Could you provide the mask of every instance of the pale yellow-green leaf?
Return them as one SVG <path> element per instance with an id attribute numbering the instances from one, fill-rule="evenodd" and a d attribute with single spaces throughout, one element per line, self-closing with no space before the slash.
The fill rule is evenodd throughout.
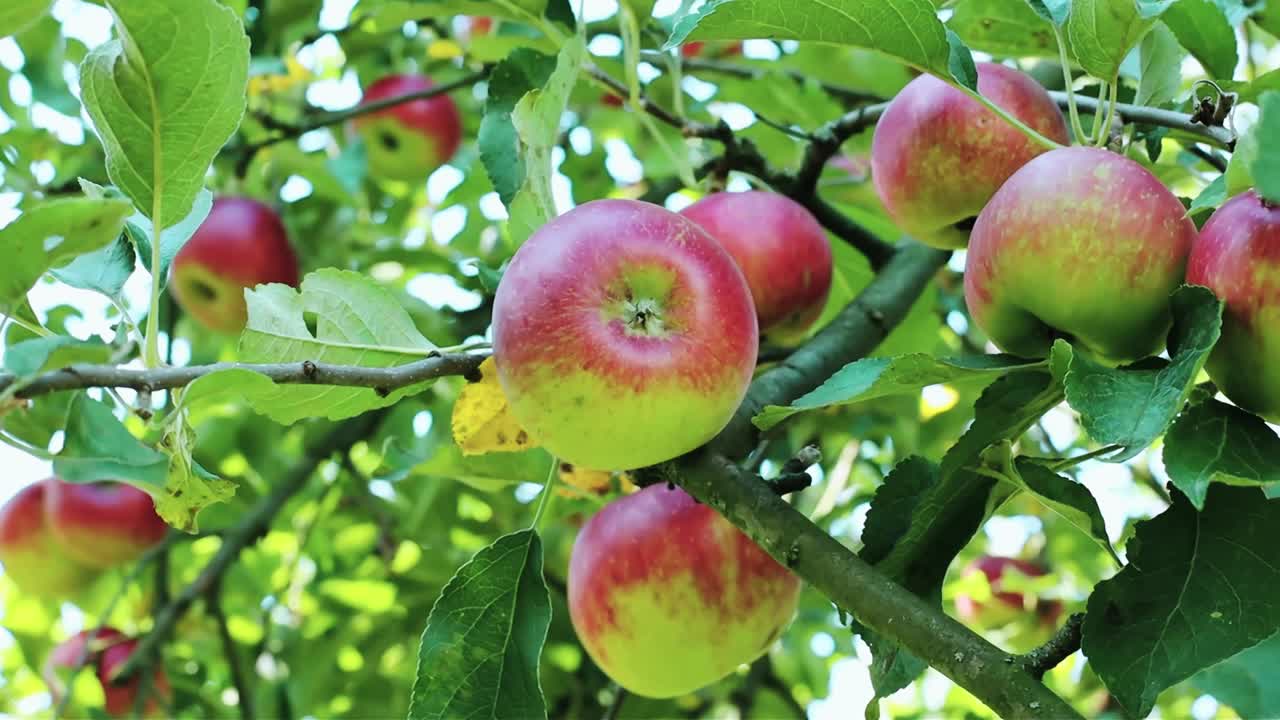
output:
<path id="1" fill-rule="evenodd" d="M 6 0 L 0 8 L 0 37 L 15 35 L 34 23 L 48 12 L 54 0 Z"/>

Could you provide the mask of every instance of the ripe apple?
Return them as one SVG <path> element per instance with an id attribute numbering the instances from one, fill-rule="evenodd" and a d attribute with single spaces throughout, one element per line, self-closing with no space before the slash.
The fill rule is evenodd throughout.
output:
<path id="1" fill-rule="evenodd" d="M 621 686 L 636 694 L 659 698 L 679 696 L 719 680 L 739 666 L 760 657 L 784 630 L 797 609 L 800 581 L 711 508 L 700 504 L 682 490 L 660 483 L 611 502 L 588 521 L 576 539 L 569 565 L 568 598 L 571 619 L 579 639 L 596 664 Z"/>
<path id="2" fill-rule="evenodd" d="M 961 620 L 977 628 L 987 630 L 1006 625 L 1030 613 L 1035 613 L 1040 624 L 1053 625 L 1063 608 L 1061 602 L 1056 600 L 1042 601 L 1033 595 L 1005 590 L 1004 585 L 1007 580 L 1017 574 L 1030 578 L 1042 577 L 1048 574 L 1047 569 L 1033 562 L 1017 558 L 983 555 L 971 562 L 962 572 L 962 577 L 981 573 L 985 576 L 992 593 L 989 599 L 980 600 L 965 594 L 958 595 L 955 601 L 957 613 Z"/>
<path id="3" fill-rule="evenodd" d="M 155 512 L 152 497 L 145 492 L 127 484 L 110 482 L 89 484 L 77 484 L 50 479 L 45 496 L 45 511 L 50 528 L 69 556 L 89 567 L 105 569 L 132 562 L 165 537 L 169 527 Z"/>
<path id="4" fill-rule="evenodd" d="M 788 343 L 800 340 L 823 310 L 832 280 L 832 252 L 825 231 L 804 207 L 780 194 L 757 191 L 712 194 L 683 210 L 681 214 L 697 223 L 725 247 L 743 272 L 751 291 L 762 334 L 777 342 Z"/>
<path id="5" fill-rule="evenodd" d="M 0 509 L 0 560 L 4 571 L 22 591 L 40 597 L 54 599 L 72 595 L 90 585 L 96 578 L 96 571 L 71 558 L 58 541 L 47 519 L 45 510 L 46 496 L 55 480 L 49 479 L 25 486 Z"/>
<path id="6" fill-rule="evenodd" d="M 1100 148 L 1073 147 L 1054 150 L 1032 160 L 1005 183 L 982 211 L 974 227 L 968 249 L 964 282 L 966 303 L 973 318 L 999 348 L 1018 356 L 1045 356 L 1056 338 L 1064 338 L 1110 364 L 1137 360 L 1160 351 L 1171 324 L 1170 295 L 1182 282 L 1196 229 L 1178 198 L 1140 164 Z"/>
<path id="7" fill-rule="evenodd" d="M 911 81 L 892 101 L 875 128 L 872 149 L 872 175 L 875 188 L 890 217 L 904 231 L 921 241 L 942 248 L 965 247 L 969 225 L 999 188 L 1015 171 L 1046 149 L 1030 139 L 974 99 L 932 75 L 922 75 Z M 1064 144 L 1069 141 L 1066 122 L 1056 104 L 1039 84 L 1022 72 L 997 64 L 981 63 L 977 66 L 978 88 L 983 95 L 1016 118 L 1048 138 Z"/>
<path id="8" fill-rule="evenodd" d="M 1219 208 L 1202 228 L 1190 255 L 1186 282 L 1209 287 L 1225 304 L 1222 334 L 1206 365 L 1207 371 L 1220 390 L 1238 406 L 1261 415 L 1273 423 L 1280 422 L 1280 207 L 1264 202 L 1254 190 L 1236 196 Z"/>
<path id="9" fill-rule="evenodd" d="M 299 280 L 298 263 L 281 219 L 273 209 L 253 198 L 228 196 L 215 199 L 209 215 L 174 259 L 172 288 L 178 302 L 184 310 L 207 328 L 221 333 L 236 333 L 244 328 L 247 318 L 244 290 L 264 283 L 283 283 L 296 286 Z"/>
<path id="10" fill-rule="evenodd" d="M 706 44 L 704 41 L 696 41 L 684 44 L 681 48 L 681 53 L 682 57 L 688 59 L 697 58 L 703 55 Z M 743 47 L 741 41 L 723 45 L 718 52 L 711 53 L 713 58 L 731 57 L 741 55 Z"/>
<path id="11" fill-rule="evenodd" d="M 42 665 L 41 675 L 49 689 L 55 707 L 69 691 L 73 673 L 79 667 L 96 669 L 104 649 L 114 644 L 126 641 L 127 637 L 114 628 L 104 627 L 94 631 L 82 631 L 55 646 Z"/>
<path id="12" fill-rule="evenodd" d="M 428 175 L 451 159 L 461 144 L 462 120 L 454 101 L 445 94 L 433 97 L 404 102 L 385 109 L 355 118 L 351 127 L 364 140 L 370 173 L 377 177 L 410 182 L 425 182 Z M 435 84 L 423 75 L 388 75 L 371 84 L 364 95 L 361 105 L 428 90 Z"/>
<path id="13" fill-rule="evenodd" d="M 132 639 L 109 646 L 103 650 L 98 666 L 98 677 L 103 687 L 105 698 L 105 709 L 108 715 L 114 717 L 124 717 L 131 714 L 142 686 L 142 678 L 136 675 L 123 684 L 117 684 L 114 679 L 138 646 L 138 640 Z M 163 670 L 157 666 L 152 677 L 144 715 L 155 716 L 163 710 L 157 700 L 162 699 L 166 701 L 171 695 L 171 686 Z"/>
<path id="14" fill-rule="evenodd" d="M 545 224 L 524 243 L 512 260 L 497 289 L 493 312 L 494 357 L 499 379 L 516 420 L 548 450 L 566 462 L 592 470 L 627 470 L 668 460 L 702 445 L 725 426 L 745 395 L 759 351 L 757 322 L 747 282 L 729 254 L 697 224 L 659 206 L 632 200 L 607 199 L 586 203 Z"/>

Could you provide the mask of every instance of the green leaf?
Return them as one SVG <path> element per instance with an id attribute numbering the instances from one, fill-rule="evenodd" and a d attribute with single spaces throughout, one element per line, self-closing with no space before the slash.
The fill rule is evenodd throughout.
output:
<path id="1" fill-rule="evenodd" d="M 1253 175 L 1254 165 L 1260 154 L 1260 144 L 1259 139 L 1263 117 L 1240 136 L 1229 160 L 1227 170 L 1224 174 L 1227 197 L 1232 197 L 1254 187 L 1255 183 Z"/>
<path id="2" fill-rule="evenodd" d="M 212 208 L 213 197 L 211 191 L 201 188 L 197 194 L 189 213 L 175 224 L 166 227 L 161 233 L 159 274 L 162 289 L 167 282 L 170 266 L 174 258 L 208 216 Z M 145 269 L 152 273 L 152 241 L 154 230 L 150 221 L 140 213 L 136 213 L 127 220 L 125 228 L 126 234 L 136 247 L 138 255 Z"/>
<path id="3" fill-rule="evenodd" d="M 490 0 L 393 0 L 375 5 L 368 11 L 361 10 L 362 14 L 356 24 L 372 33 L 382 33 L 400 28 L 406 23 L 435 18 L 447 18 L 459 15 L 481 16 L 528 22 L 543 16 L 555 21 L 565 22 L 562 0 L 513 0 L 501 3 Z M 567 24 L 572 25 L 572 14 Z"/>
<path id="4" fill-rule="evenodd" d="M 560 122 L 586 56 L 586 46 L 583 38 L 576 35 L 565 43 L 558 54 L 556 67 L 543 87 L 531 90 L 517 101 L 510 118 L 521 145 L 525 172 L 524 182 L 509 206 L 508 232 L 513 244 L 519 245 L 539 227 L 557 215 L 551 189 L 552 151 L 559 137 Z"/>
<path id="5" fill-rule="evenodd" d="M 1172 296 L 1174 322 L 1169 338 L 1170 362 L 1145 361 L 1135 366 L 1113 368 L 1104 366 L 1078 353 L 1073 357 L 1066 381 L 1066 392 L 1069 403 L 1080 414 L 1083 428 L 1097 443 L 1122 445 L 1122 449 L 1105 460 L 1119 462 L 1131 458 L 1151 444 L 1162 434 L 1182 408 L 1205 361 L 1221 332 L 1222 304 L 1206 287 L 1182 286 Z"/>
<path id="6" fill-rule="evenodd" d="M 1256 145 L 1256 156 L 1252 161 L 1250 167 L 1254 185 L 1262 198 L 1274 203 L 1280 203 L 1280 146 L 1274 141 L 1263 142 L 1258 141 Z M 1270 91 L 1261 95 L 1258 102 L 1261 112 L 1255 131 L 1255 138 L 1266 138 L 1273 139 L 1280 136 L 1280 92 Z"/>
<path id="7" fill-rule="evenodd" d="M 938 480 L 938 469 L 926 459 L 918 456 L 910 456 L 897 464 L 877 489 L 867 516 L 862 537 L 863 547 L 859 554 L 867 563 L 877 563 L 887 555 L 899 539 L 905 535 L 910 527 L 918 504 Z"/>
<path id="8" fill-rule="evenodd" d="M 1183 492 L 1197 509 L 1203 509 L 1210 482 L 1223 482 L 1234 485 L 1274 485 L 1280 482 L 1280 438 L 1263 420 L 1232 405 L 1210 399 L 1187 408 L 1172 425 L 1165 439 L 1163 457 L 1166 470 L 1173 484 Z"/>
<path id="9" fill-rule="evenodd" d="M 1176 36 L 1180 44 L 1198 60 L 1212 78 L 1231 80 L 1238 60 L 1236 34 L 1223 11 L 1211 0 L 1178 0 L 1162 16 L 1163 21 Z"/>
<path id="10" fill-rule="evenodd" d="M 1194 676 L 1190 683 L 1201 691 L 1212 695 L 1218 701 L 1231 707 L 1241 718 L 1259 718 L 1280 717 L 1280 683 L 1275 683 L 1275 668 L 1280 667 L 1280 633 L 1257 645 L 1233 656 Z"/>
<path id="11" fill-rule="evenodd" d="M 248 322 L 239 343 L 241 361 L 252 363 L 307 361 L 370 367 L 389 367 L 422 359 L 434 352 L 437 347 L 420 334 L 409 315 L 390 292 L 362 274 L 329 268 L 306 275 L 299 290 L 280 284 L 263 285 L 246 292 Z M 243 371 L 223 371 L 205 377 L 210 390 L 200 389 L 201 396 L 214 390 L 241 394 L 256 411 L 286 425 L 308 417 L 324 417 L 334 420 L 351 417 L 378 407 L 385 407 L 428 386 L 431 380 L 381 395 L 373 389 L 329 386 L 276 385 L 260 375 Z M 315 318 L 315 334 L 308 327 L 308 318 Z"/>
<path id="12" fill-rule="evenodd" d="M 949 41 L 933 3 L 928 0 L 881 0 L 875 3 L 856 0 L 793 0 L 783 3 L 772 0 L 712 0 L 678 19 L 665 46 L 668 50 L 689 41 L 767 39 L 809 41 L 863 47 L 887 54 L 919 69 L 976 89 L 976 77 L 964 77 L 966 64 L 960 56 L 968 54 L 968 50 Z"/>
<path id="13" fill-rule="evenodd" d="M 1200 513 L 1178 492 L 1171 508 L 1155 518 L 1139 524 L 1129 547 L 1129 565 L 1113 578 L 1100 583 L 1090 597 L 1083 632 L 1083 651 L 1111 694 L 1133 716 L 1146 716 L 1160 692 L 1225 659 L 1270 637 L 1280 628 L 1280 605 L 1274 591 L 1280 581 L 1280 544 L 1275 541 L 1280 519 L 1280 501 L 1268 501 L 1258 489 L 1214 485 L 1209 491 L 1204 511 Z"/>
<path id="14" fill-rule="evenodd" d="M 1095 542 L 1114 560 L 1117 566 L 1123 565 L 1111 544 L 1100 509 L 1096 500 L 1085 486 L 1061 475 L 1040 463 L 1028 458 L 1018 458 L 1012 465 L 1013 472 L 1004 474 L 1005 479 L 1013 483 L 1020 489 L 1032 494 L 1046 507 L 1061 517 Z"/>
<path id="15" fill-rule="evenodd" d="M 539 682 L 539 659 L 551 620 L 550 597 L 542 575 L 542 543 L 535 531 L 524 530 L 501 537 L 461 568 L 444 588 L 431 611 L 420 645 L 418 667 L 408 715 L 410 720 L 444 720 L 448 718 L 546 718 L 547 711 Z"/>
<path id="16" fill-rule="evenodd" d="M 556 58 L 525 48 L 518 48 L 506 59 L 495 66 L 489 78 L 489 88 L 477 141 L 482 162 L 494 188 L 508 207 L 525 181 L 525 162 L 520 152 L 519 140 L 511 118 L 517 102 L 527 93 L 546 84 L 556 66 Z"/>
<path id="17" fill-rule="evenodd" d="M 135 257 L 134 247 L 123 234 L 102 248 L 80 256 L 67 265 L 51 270 L 51 274 L 60 281 L 73 287 L 95 291 L 112 298 L 120 299 L 124 286 L 135 269 Z"/>
<path id="18" fill-rule="evenodd" d="M 64 367 L 76 363 L 103 363 L 109 360 L 113 349 L 99 338 L 85 340 L 64 336 L 52 336 L 27 340 L 5 348 L 3 356 L 4 369 L 20 378 L 30 378 L 45 371 Z"/>
<path id="19" fill-rule="evenodd" d="M 1073 0 L 1066 26 L 1070 45 L 1080 65 L 1095 77 L 1109 81 L 1117 72 L 1125 57 L 1174 0 Z"/>
<path id="20" fill-rule="evenodd" d="M 5 260 L 0 271 L 0 312 L 23 301 L 27 292 L 51 267 L 63 264 L 84 253 L 99 249 L 120 235 L 126 216 L 133 210 L 125 200 L 81 198 L 70 198 L 44 202 L 28 208 L 11 223 L 0 230 L 0 248 L 4 248 Z"/>
<path id="21" fill-rule="evenodd" d="M 1033 361 L 1001 355 L 980 355 L 951 358 L 938 358 L 920 353 L 890 358 L 867 358 L 850 363 L 826 380 L 821 386 L 797 399 L 788 406 L 767 406 L 752 420 L 760 429 L 767 430 L 796 414 L 805 411 L 850 404 L 893 395 L 917 392 L 926 386 L 943 383 L 956 384 L 991 380 L 1012 370 L 1043 366 L 1043 361 Z"/>
<path id="22" fill-rule="evenodd" d="M 6 7 L 0 7 L 0 37 L 18 34 L 29 26 L 33 24 L 47 13 L 53 4 L 53 0 L 6 0 Z"/>
<path id="23" fill-rule="evenodd" d="M 429 454 L 408 452 L 393 440 L 389 440 L 383 450 L 383 466 L 379 474 L 394 482 L 409 476 L 444 481 L 457 481 L 484 492 L 495 492 L 519 483 L 544 483 L 555 459 L 544 450 L 537 448 L 520 452 L 465 455 L 451 440 L 438 443 Z"/>
<path id="24" fill-rule="evenodd" d="M 1052 25 L 1029 6 L 1026 0 L 964 0 L 956 5 L 952 17 L 946 24 L 972 49 L 1000 56 L 1025 57 L 1057 57 L 1058 49 Z"/>
<path id="25" fill-rule="evenodd" d="M 1208 185 L 1197 196 L 1188 209 L 1188 215 L 1195 216 L 1205 212 L 1211 212 L 1225 202 L 1227 198 L 1226 174 L 1220 174 Z"/>
<path id="26" fill-rule="evenodd" d="M 1143 39 L 1139 47 L 1141 73 L 1135 101 L 1138 105 L 1160 106 L 1173 100 L 1181 90 L 1181 63 L 1185 53 L 1174 34 L 1165 23 L 1158 22 Z"/>
<path id="27" fill-rule="evenodd" d="M 80 67 L 82 101 L 106 150 L 108 176 L 158 228 L 169 228 L 190 213 L 212 159 L 237 128 L 245 109 L 250 45 L 235 11 L 213 0 L 188 0 L 177 5 L 166 0 L 108 0 L 119 39 L 104 43 L 89 53 Z"/>
<path id="28" fill-rule="evenodd" d="M 109 406 L 93 400 L 82 392 L 76 394 L 71 402 L 63 447 L 53 461 L 53 468 L 56 475 L 65 481 L 86 483 L 107 480 L 128 482 L 155 494 L 165 489 L 170 460 L 163 454 L 143 444 L 128 431 L 115 416 Z"/>
<path id="29" fill-rule="evenodd" d="M 1026 4 L 1040 17 L 1059 26 L 1063 25 L 1068 18 L 1071 8 L 1071 0 L 1025 0 Z"/>

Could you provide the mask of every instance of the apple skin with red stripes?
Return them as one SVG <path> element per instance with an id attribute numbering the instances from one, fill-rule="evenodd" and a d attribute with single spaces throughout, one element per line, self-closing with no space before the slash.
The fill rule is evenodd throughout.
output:
<path id="1" fill-rule="evenodd" d="M 55 480 L 49 479 L 25 486 L 0 509 L 0 558 L 4 574 L 11 579 L 22 593 L 48 599 L 62 599 L 73 596 L 92 584 L 97 577 L 96 570 L 73 559 L 55 536 L 45 512 L 46 496 Z"/>
<path id="2" fill-rule="evenodd" d="M 463 132 L 461 115 L 454 101 L 446 94 L 399 103 L 388 108 L 357 117 L 350 126 L 364 141 L 370 173 L 376 177 L 407 182 L 425 182 L 429 175 L 452 158 L 460 146 Z M 363 96 L 362 105 L 429 90 L 435 85 L 427 76 L 412 74 L 386 75 L 369 85 Z"/>
<path id="3" fill-rule="evenodd" d="M 757 359 L 759 337 L 755 310 L 746 280 L 728 252 L 694 222 L 659 206 L 632 200 L 611 199 L 588 202 L 543 225 L 520 247 L 498 285 L 493 310 L 494 357 L 500 383 L 516 421 L 550 452 L 573 465 L 592 470 L 627 470 L 666 461 L 699 447 L 723 429 L 745 396 Z"/>
<path id="4" fill-rule="evenodd" d="M 106 569 L 130 563 L 138 559 L 149 549 L 163 540 L 168 531 L 168 525 L 157 515 L 152 498 L 145 492 L 127 484 L 110 482 L 82 484 L 51 479 L 45 497 L 45 510 L 51 530 L 69 556 L 88 567 Z"/>
<path id="5" fill-rule="evenodd" d="M 801 581 L 710 507 L 698 503 L 682 490 L 659 483 L 613 501 L 589 520 L 576 539 L 570 562 L 567 591 L 571 618 L 578 637 L 596 664 L 619 685 L 639 695 L 660 698 L 681 696 L 715 682 L 764 654 L 790 623 L 798 604 Z"/>

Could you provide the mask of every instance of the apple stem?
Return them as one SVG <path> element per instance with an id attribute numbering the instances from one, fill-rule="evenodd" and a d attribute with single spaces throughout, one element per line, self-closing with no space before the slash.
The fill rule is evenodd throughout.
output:
<path id="1" fill-rule="evenodd" d="M 1058 47 L 1065 84 L 1064 90 L 1067 96 L 1069 114 L 1074 137 L 1079 141 L 1083 140 L 1085 136 L 1073 88 L 1074 83 L 1066 50 L 1066 45 L 1059 25 L 1053 24 L 1054 32 Z"/>
<path id="2" fill-rule="evenodd" d="M 1119 77 L 1117 73 L 1110 84 L 1110 90 L 1105 119 L 1101 125 L 1097 125 L 1098 120 L 1095 116 L 1095 127 L 1097 133 L 1097 137 L 1094 144 L 1098 147 L 1105 147 L 1110 137 L 1110 130 L 1115 115 L 1118 98 Z M 1094 116 L 1098 115 L 1102 108 L 1101 101 Z"/>

